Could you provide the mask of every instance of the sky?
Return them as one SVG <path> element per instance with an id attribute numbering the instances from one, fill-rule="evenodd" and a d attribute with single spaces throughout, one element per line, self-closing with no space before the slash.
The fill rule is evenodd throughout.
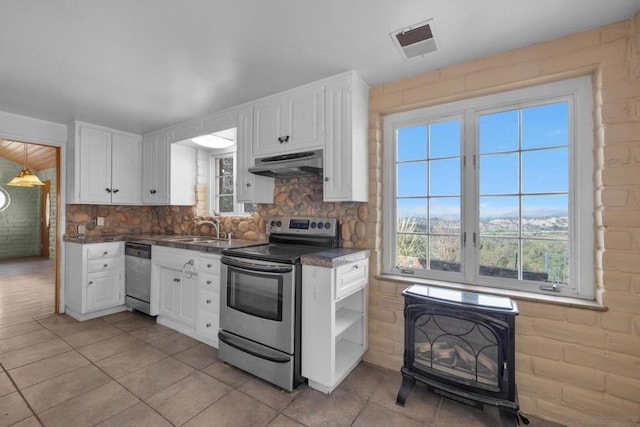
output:
<path id="1" fill-rule="evenodd" d="M 478 116 L 478 135 L 472 146 L 477 147 L 479 178 L 479 206 L 481 219 L 518 216 L 520 201 L 523 217 L 568 216 L 568 173 L 569 107 L 567 102 L 563 101 L 513 110 L 485 113 Z M 462 133 L 462 124 L 457 118 L 442 122 L 417 125 L 398 129 L 397 148 L 397 201 L 398 215 L 425 216 L 428 208 L 431 217 L 446 217 L 458 221 L 460 216 Z"/>

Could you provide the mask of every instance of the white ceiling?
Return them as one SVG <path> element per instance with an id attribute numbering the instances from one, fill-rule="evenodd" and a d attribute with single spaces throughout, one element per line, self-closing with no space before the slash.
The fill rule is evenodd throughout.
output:
<path id="1" fill-rule="evenodd" d="M 372 86 L 632 17 L 640 8 L 640 0 L 107 0 L 0 0 L 0 110 L 61 123 L 80 120 L 137 133 L 146 133 L 192 118 L 217 111 L 353 68 Z M 404 62 L 389 36 L 392 31 L 433 18 L 438 50 L 423 57 Z"/>

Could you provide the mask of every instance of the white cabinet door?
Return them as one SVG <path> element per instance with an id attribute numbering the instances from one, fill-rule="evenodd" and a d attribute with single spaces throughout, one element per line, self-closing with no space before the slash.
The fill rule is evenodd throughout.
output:
<path id="1" fill-rule="evenodd" d="M 169 157 L 170 147 L 166 134 L 162 133 L 144 138 L 142 142 L 142 167 L 143 171 L 142 186 L 142 204 L 169 204 Z"/>
<path id="2" fill-rule="evenodd" d="M 253 156 L 258 157 L 273 154 L 296 152 L 306 149 L 317 148 L 322 148 L 324 141 L 324 88 L 322 84 L 256 102 L 253 106 Z"/>
<path id="3" fill-rule="evenodd" d="M 89 312 L 124 304 L 124 293 L 122 276 L 122 272 L 118 270 L 94 275 L 89 275 L 88 278 L 86 293 L 86 311 Z"/>
<path id="4" fill-rule="evenodd" d="M 139 138 L 115 133 L 112 136 L 112 177 L 111 182 L 112 186 L 111 201 L 116 204 L 140 204 L 141 200 L 141 150 Z"/>
<path id="5" fill-rule="evenodd" d="M 177 284 L 181 277 L 181 273 L 169 269 L 161 268 L 160 271 L 160 286 L 161 290 L 160 307 L 160 315 L 168 317 L 172 319 L 178 319 L 178 302 Z"/>
<path id="6" fill-rule="evenodd" d="M 274 203 L 274 179 L 262 176 L 258 176 L 249 172 L 248 169 L 253 166 L 252 145 L 252 137 L 253 133 L 252 124 L 252 114 L 253 110 L 251 106 L 245 106 L 238 111 L 237 124 L 236 185 L 236 199 L 238 203 Z"/>
<path id="7" fill-rule="evenodd" d="M 179 299 L 178 310 L 178 316 L 177 320 L 183 324 L 195 327 L 196 323 L 197 307 L 197 297 L 196 293 L 197 283 L 197 276 L 195 276 L 190 278 L 182 277 L 178 285 L 178 295 Z"/>
<path id="8" fill-rule="evenodd" d="M 160 275 L 161 294 L 160 303 L 160 315 L 165 316 L 177 322 L 190 326 L 195 326 L 197 309 L 196 302 L 196 276 L 189 278 L 186 277 L 180 272 L 164 268 L 160 268 Z"/>
<path id="9" fill-rule="evenodd" d="M 76 149 L 80 152 L 79 159 L 80 163 L 79 172 L 79 177 L 76 177 L 76 181 L 80 188 L 80 201 L 84 203 L 110 203 L 112 191 L 111 175 L 112 163 L 111 138 L 111 133 L 103 130 L 89 127 L 81 127 L 79 131 L 79 143 Z"/>

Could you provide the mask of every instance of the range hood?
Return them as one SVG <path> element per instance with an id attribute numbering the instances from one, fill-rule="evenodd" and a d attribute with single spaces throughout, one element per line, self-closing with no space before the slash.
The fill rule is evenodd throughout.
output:
<path id="1" fill-rule="evenodd" d="M 303 152 L 279 155 L 269 157 L 259 158 L 255 159 L 255 166 L 248 169 L 251 173 L 259 175 L 277 178 L 315 175 L 321 178 L 323 171 L 323 150 L 312 150 Z"/>

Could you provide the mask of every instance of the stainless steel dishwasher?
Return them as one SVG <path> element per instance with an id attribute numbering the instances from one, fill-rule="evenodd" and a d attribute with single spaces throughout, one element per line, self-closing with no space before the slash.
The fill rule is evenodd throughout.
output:
<path id="1" fill-rule="evenodd" d="M 125 302 L 128 307 L 145 313 L 150 314 L 151 260 L 151 245 L 145 244 L 127 242 L 125 245 L 125 276 L 126 298 Z"/>

